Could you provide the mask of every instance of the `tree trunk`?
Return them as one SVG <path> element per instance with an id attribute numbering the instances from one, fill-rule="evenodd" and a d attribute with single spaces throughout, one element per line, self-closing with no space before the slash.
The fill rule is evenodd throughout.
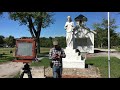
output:
<path id="1" fill-rule="evenodd" d="M 97 48 L 100 48 L 99 43 Z"/>
<path id="2" fill-rule="evenodd" d="M 31 17 L 29 16 L 28 20 L 29 24 L 29 29 L 30 33 L 33 38 L 35 37 L 35 33 L 34 35 L 32 28 L 34 27 L 32 21 Z"/>
<path id="3" fill-rule="evenodd" d="M 40 54 L 40 36 L 42 23 L 42 18 L 40 18 L 40 21 L 37 28 L 37 37 L 36 35 L 37 39 L 37 54 Z"/>
<path id="4" fill-rule="evenodd" d="M 38 36 L 37 39 L 37 54 L 40 54 L 40 40 Z"/>
<path id="5" fill-rule="evenodd" d="M 38 31 L 36 37 L 37 49 L 37 54 L 40 54 L 40 31 Z"/>
<path id="6" fill-rule="evenodd" d="M 36 36 L 37 40 L 37 53 L 40 54 L 40 36 L 41 28 L 39 28 L 39 30 L 37 32 L 37 38 Z"/>
<path id="7" fill-rule="evenodd" d="M 101 49 L 103 45 L 101 42 Z"/>

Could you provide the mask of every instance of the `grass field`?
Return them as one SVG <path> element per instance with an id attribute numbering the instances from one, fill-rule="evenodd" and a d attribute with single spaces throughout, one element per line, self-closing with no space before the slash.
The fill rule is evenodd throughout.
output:
<path id="1" fill-rule="evenodd" d="M 0 54 L 4 54 L 3 53 L 9 56 L 13 55 L 12 54 L 12 52 L 10 55 L 10 51 L 14 52 L 15 50 L 15 48 L 0 48 Z"/>
<path id="2" fill-rule="evenodd" d="M 41 47 L 40 49 L 41 53 L 48 53 L 50 49 L 51 48 L 47 48 Z"/>
<path id="3" fill-rule="evenodd" d="M 86 64 L 92 65 L 98 67 L 100 71 L 102 78 L 108 78 L 108 57 L 93 57 L 95 58 L 91 58 L 86 60 Z M 110 69 L 111 74 L 111 78 L 120 78 L 120 59 L 119 59 L 115 57 L 111 57 L 110 62 L 111 71 Z"/>
<path id="4" fill-rule="evenodd" d="M 46 48 L 42 47 L 40 49 L 40 54 L 37 54 L 37 57 L 43 57 L 48 54 L 49 54 L 49 52 L 50 48 Z"/>
<path id="5" fill-rule="evenodd" d="M 14 59 L 13 54 L 13 53 L 15 50 L 15 48 L 0 48 L 0 63 L 6 62 L 10 61 Z M 9 52 L 12 51 L 12 53 Z"/>

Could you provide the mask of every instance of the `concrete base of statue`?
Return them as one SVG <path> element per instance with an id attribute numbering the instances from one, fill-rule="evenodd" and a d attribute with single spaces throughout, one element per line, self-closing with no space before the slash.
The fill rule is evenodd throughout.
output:
<path id="1" fill-rule="evenodd" d="M 78 51 L 77 53 L 76 50 L 72 48 L 66 47 L 66 49 L 64 49 L 66 56 L 66 58 L 63 58 L 63 68 L 85 68 L 85 58 L 82 57 L 80 53 L 79 55 Z"/>

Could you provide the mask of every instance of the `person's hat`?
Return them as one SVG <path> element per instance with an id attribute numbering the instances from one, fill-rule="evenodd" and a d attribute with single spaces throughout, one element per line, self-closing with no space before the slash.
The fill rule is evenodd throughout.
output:
<path id="1" fill-rule="evenodd" d="M 58 45 L 58 41 L 54 40 L 56 41 L 53 41 L 53 45 Z"/>

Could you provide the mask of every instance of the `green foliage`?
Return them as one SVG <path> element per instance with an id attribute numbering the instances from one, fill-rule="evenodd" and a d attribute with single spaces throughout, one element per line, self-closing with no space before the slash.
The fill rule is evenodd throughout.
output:
<path id="1" fill-rule="evenodd" d="M 0 47 L 5 47 L 5 45 L 8 45 L 10 47 L 14 47 L 15 45 L 15 40 L 14 36 L 9 35 L 11 36 L 7 37 L 5 37 L 1 35 L 0 36 Z"/>
<path id="2" fill-rule="evenodd" d="M 101 76 L 103 77 L 101 78 L 108 78 L 108 57 L 93 57 L 95 58 L 91 58 L 86 60 L 86 64 L 90 64 L 95 66 L 99 68 Z M 120 59 L 119 59 L 115 57 L 111 57 L 110 60 L 111 66 L 110 64 L 111 68 L 111 78 L 120 78 Z"/>
<path id="3" fill-rule="evenodd" d="M 10 51 L 14 52 L 15 50 L 15 48 L 0 48 L 0 63 L 6 62 L 14 60 L 13 53 L 10 53 Z"/>
<path id="4" fill-rule="evenodd" d="M 97 48 L 101 47 L 102 48 L 107 46 L 108 44 L 108 20 L 104 18 L 103 18 L 101 23 L 97 23 L 93 24 L 93 28 L 94 26 L 95 30 L 97 33 L 95 36 L 95 47 L 99 47 Z M 116 27 L 117 28 L 119 27 L 114 23 L 116 23 L 115 19 L 110 19 L 110 25 L 109 23 L 110 27 L 110 38 L 111 44 L 110 42 L 111 45 L 109 46 L 113 46 L 118 45 L 118 41 L 120 38 L 119 38 L 117 33 L 115 31 Z"/>
<path id="5" fill-rule="evenodd" d="M 67 47 L 66 46 L 66 37 L 60 36 L 62 37 L 54 37 L 59 41 L 59 45 L 63 48 Z"/>
<path id="6" fill-rule="evenodd" d="M 47 38 L 45 37 L 41 37 L 40 40 L 41 47 L 47 47 L 52 48 L 53 46 L 53 40 L 56 39 L 59 41 L 60 46 L 64 48 L 65 46 L 66 48 L 66 37 L 60 36 L 62 37 L 54 37 L 56 38 L 51 37 Z"/>
<path id="7" fill-rule="evenodd" d="M 4 44 L 4 39 L 5 37 L 1 35 L 0 36 L 0 46 Z"/>
<path id="8" fill-rule="evenodd" d="M 53 19 L 52 18 L 53 14 L 49 12 L 10 12 L 9 15 L 10 15 L 10 19 L 17 21 L 21 22 L 20 23 L 20 25 L 24 25 L 22 24 L 27 25 L 29 21 L 29 19 L 32 19 L 33 25 L 37 27 L 38 29 L 39 23 L 40 22 L 42 21 L 42 28 L 45 28 L 49 26 L 51 22 L 52 23 L 53 23 Z"/>
<path id="9" fill-rule="evenodd" d="M 54 38 L 50 37 L 48 38 L 44 37 L 41 37 L 40 39 L 41 47 L 52 47 L 52 39 Z"/>
<path id="10" fill-rule="evenodd" d="M 11 36 L 5 38 L 5 43 L 10 47 L 14 47 L 15 45 L 16 40 L 15 40 L 14 36 L 13 36 L 9 35 Z"/>

